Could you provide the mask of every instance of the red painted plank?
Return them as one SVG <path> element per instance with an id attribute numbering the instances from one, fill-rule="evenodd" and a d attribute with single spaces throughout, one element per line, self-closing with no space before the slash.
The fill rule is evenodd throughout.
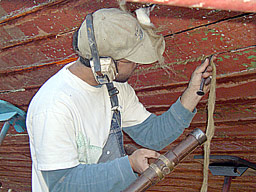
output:
<path id="1" fill-rule="evenodd" d="M 203 26 L 205 26 L 213 24 L 216 22 L 228 20 L 228 19 L 237 17 L 238 16 L 242 14 L 239 12 L 233 12 L 217 10 L 212 10 L 192 8 L 178 7 L 169 6 L 157 5 L 151 13 L 150 16 L 152 22 L 164 36 L 172 34 L 182 33 L 180 32 L 190 30 L 196 27 Z"/>
<path id="2" fill-rule="evenodd" d="M 5 16 L 6 14 L 11 15 L 12 12 L 18 12 L 18 10 L 25 10 L 31 8 L 32 8 L 41 4 L 48 2 L 48 0 L 35 0 L 37 1 L 31 0 L 28 0 L 24 1 L 18 1 L 14 2 L 8 1 L 1 1 L 0 6 L 1 4 L 1 6 L 5 11 Z"/>
<path id="3" fill-rule="evenodd" d="M 212 44 L 208 44 L 208 42 L 200 41 L 201 45 L 198 45 L 198 48 L 193 46 L 188 49 L 189 45 L 179 45 L 180 49 L 176 46 L 170 47 L 172 46 L 168 40 L 167 42 L 169 47 L 167 47 L 167 53 L 170 49 L 173 52 L 167 55 L 166 54 L 166 59 L 165 64 L 161 66 L 157 66 L 145 65 L 140 67 L 136 72 L 138 72 L 130 79 L 130 83 L 135 87 L 138 88 L 151 85 L 152 79 L 154 82 L 154 84 L 162 84 L 173 83 L 183 81 L 188 81 L 191 75 L 192 71 L 199 65 L 200 65 L 200 61 L 194 62 L 186 62 L 194 59 L 202 60 L 199 56 L 204 54 L 206 55 L 216 53 L 209 50 L 212 49 L 216 49 L 218 41 L 217 40 Z M 236 50 L 229 52 L 230 48 L 216 51 L 217 60 L 215 61 L 217 68 L 217 75 L 233 73 L 237 73 L 242 71 L 255 69 L 256 56 L 256 51 L 255 46 L 247 49 Z M 248 46 L 253 45 L 256 37 L 251 37 L 247 44 L 246 43 L 242 46 Z M 185 38 L 187 37 L 181 35 L 176 39 Z M 219 53 L 217 52 L 228 51 L 225 53 Z M 197 53 L 193 53 L 193 50 L 197 50 Z M 238 43 L 234 46 L 239 47 Z M 192 40 L 192 38 L 188 38 L 188 40 Z M 233 40 L 235 40 L 234 37 L 233 35 Z M 232 34 L 235 35 L 235 33 Z M 243 37 L 246 38 L 246 36 Z M 203 46 L 206 45 L 206 47 Z"/>
<path id="4" fill-rule="evenodd" d="M 3 69 L 12 71 L 13 68 L 19 68 L 19 66 L 25 66 L 25 68 L 50 63 L 62 60 L 69 58 L 73 56 L 74 57 L 75 55 L 72 48 L 71 45 L 72 38 L 71 34 L 67 34 L 57 39 L 59 40 L 54 39 L 50 39 L 46 42 L 42 42 L 39 44 L 36 42 L 27 46 L 24 45 L 19 47 L 12 48 L 11 50 L 0 53 L 0 58 L 4 63 L 5 64 L 1 66 L 0 70 L 4 70 Z M 71 46 L 65 47 L 66 43 L 67 44 Z"/>
<path id="5" fill-rule="evenodd" d="M 213 9 L 230 10 L 247 12 L 256 12 L 256 1 L 254 0 L 214 0 L 216 1 L 208 0 L 130 0 L 128 1 L 135 2 L 159 4 L 157 3 L 162 4 L 176 6 L 194 7 L 203 8 Z"/>
<path id="6" fill-rule="evenodd" d="M 20 30 L 26 38 L 22 40 L 22 38 L 15 38 L 15 34 L 12 39 L 4 41 L 5 45 L 2 48 L 6 49 L 6 47 L 11 46 L 18 45 L 23 42 L 32 42 L 32 40 L 41 41 L 41 38 L 54 37 L 58 36 L 57 41 L 55 41 L 56 45 L 50 42 L 45 45 L 45 43 L 36 46 L 32 46 L 30 49 L 26 50 L 15 50 L 3 55 L 3 63 L 8 62 L 9 65 L 17 63 L 17 59 L 13 58 L 11 61 L 7 61 L 7 58 L 12 58 L 14 54 L 19 58 L 26 58 L 24 63 L 37 63 L 39 59 L 40 61 L 54 60 L 64 58 L 72 53 L 70 40 L 65 39 L 58 43 L 59 38 L 63 36 L 68 36 L 62 33 L 67 33 L 72 32 L 73 29 L 79 26 L 85 15 L 82 11 L 76 12 L 78 10 L 70 8 L 72 4 L 69 6 L 65 7 L 60 7 L 61 9 L 57 11 L 52 10 L 38 13 L 38 15 L 34 16 L 28 16 L 20 22 L 18 21 L 12 24 L 11 22 L 7 29 L 13 30 L 16 29 L 16 31 Z M 193 16 L 193 10 L 186 9 L 186 15 L 181 15 L 182 10 L 178 10 L 170 12 L 169 15 L 165 15 L 165 20 L 171 20 L 174 15 L 180 18 L 178 19 L 179 24 L 182 18 L 186 22 L 186 17 Z M 221 18 L 226 18 L 235 15 L 232 13 L 227 13 L 223 17 L 223 12 L 217 12 L 212 19 L 215 21 Z M 198 22 L 207 22 L 202 19 L 196 17 L 193 19 L 189 19 L 188 22 L 192 22 L 190 26 L 193 27 L 198 25 Z M 189 27 L 186 25 L 179 25 L 174 23 L 174 26 L 183 26 L 183 29 Z M 156 15 L 153 19 L 155 18 L 156 22 L 160 23 L 162 21 L 156 19 L 160 18 Z M 83 13 L 83 15 L 78 15 L 74 13 Z M 70 43 L 65 43 L 65 47 L 63 47 L 63 42 L 68 42 Z M 169 27 L 164 23 L 160 25 Z M 77 7 L 82 4 L 77 3 Z M 37 50 L 37 52 L 33 53 L 33 50 Z M 199 21 L 194 23 L 193 22 L 194 20 Z M 69 13 L 63 14 L 64 11 Z M 171 25 L 169 30 L 172 30 Z M 166 29 L 163 29 L 163 34 Z M 63 34 L 59 37 L 58 34 Z M 182 60 L 182 57 L 177 58 Z M 35 55 L 37 57 L 30 57 Z M 161 11 L 156 12 L 156 14 Z M 167 56 L 170 57 L 171 55 Z"/>
<path id="7" fill-rule="evenodd" d="M 255 45 L 255 14 L 246 14 L 235 12 L 185 8 L 159 5 L 152 13 L 152 19 L 160 29 L 161 33 L 165 35 L 167 52 L 165 65 L 170 68 L 164 70 L 159 67 L 150 65 L 140 67 L 130 82 L 135 88 L 140 99 L 153 113 L 160 114 L 167 110 L 170 104 L 175 101 L 185 88 L 192 72 L 200 62 L 187 62 L 188 59 L 198 58 L 205 54 L 217 53 L 217 97 L 215 115 L 216 134 L 213 139 L 212 148 L 212 154 L 230 154 L 240 156 L 256 163 L 255 142 L 256 135 L 255 128 L 255 76 L 255 47 L 233 52 L 224 52 L 233 49 L 242 48 L 246 46 Z M 117 6 L 116 2 L 108 1 L 70 1 L 33 12 L 27 12 L 25 17 L 10 17 L 8 21 L 0 25 L 0 35 L 4 37 L 1 42 L 0 63 L 0 99 L 4 99 L 26 110 L 30 100 L 37 90 L 46 80 L 60 69 L 66 61 L 70 61 L 76 59 L 71 47 L 71 35 L 74 29 L 79 26 L 86 13 L 102 7 L 108 7 Z M 7 191 L 9 187 L 19 191 L 30 191 L 31 169 L 31 162 L 27 135 L 17 134 L 12 127 L 0 149 L 0 180 L 4 185 L 3 190 Z M 148 191 L 193 191 L 200 189 L 202 178 L 202 167 L 193 160 L 193 154 L 202 154 L 202 146 L 187 158 L 174 173 L 157 186 L 153 187 Z M 206 97 L 198 104 L 198 112 L 190 127 L 171 145 L 165 148 L 162 153 L 179 142 L 193 129 L 197 127 L 206 130 Z M 232 190 L 237 191 L 241 190 L 248 191 L 253 191 L 255 177 L 242 177 L 234 183 Z M 210 175 L 209 180 L 209 191 L 220 191 L 222 184 L 222 177 L 217 178 Z M 24 10 L 21 6 L 28 7 L 32 1 L 27 1 L 22 5 L 17 4 L 17 10 Z M 9 12 L 14 11 L 15 1 L 7 1 L 11 4 Z M 134 10 L 142 4 L 129 4 L 130 8 Z M 125 142 L 132 143 L 126 135 Z M 2 0 L 0 6 L 4 5 Z M 12 90 L 17 92 L 7 92 Z"/>
<path id="8" fill-rule="evenodd" d="M 17 89 L 25 89 L 25 90 L 33 88 L 39 87 L 48 79 L 61 69 L 65 64 L 61 63 L 58 63 L 54 62 L 54 63 L 47 65 L 42 66 L 35 69 L 32 67 L 27 68 L 26 71 L 24 68 L 22 71 L 18 71 L 18 70 L 12 73 L 11 73 L 6 72 L 1 74 L 1 76 L 4 77 L 0 79 L 1 89 L 2 94 L 7 93 L 12 90 L 14 91 Z M 70 60 L 69 60 L 65 62 L 70 62 Z"/>
<path id="9" fill-rule="evenodd" d="M 98 8 L 105 5 L 107 7 L 116 7 L 118 2 L 107 2 L 107 0 L 104 4 L 97 2 L 91 2 L 89 3 L 85 1 L 72 1 L 56 0 L 58 1 L 48 2 L 48 4 L 52 5 L 59 5 L 54 7 L 53 6 L 45 7 L 40 12 L 31 13 L 30 11 L 26 12 L 26 8 L 24 11 L 25 17 L 20 18 L 16 19 L 15 17 L 9 21 L 4 24 L 4 31 L 11 35 L 11 40 L 4 42 L 3 48 L 7 48 L 8 46 L 17 44 L 19 41 L 23 42 L 27 42 L 40 38 L 44 37 L 45 38 L 71 32 L 75 29 L 81 24 L 84 19 L 86 14 L 93 11 Z M 9 2 L 10 6 L 11 7 L 16 5 L 15 2 Z M 16 35 L 12 33 L 15 29 L 20 33 Z M 61 3 L 63 2 L 70 2 L 68 3 Z M 5 9 L 4 5 L 2 9 Z"/>

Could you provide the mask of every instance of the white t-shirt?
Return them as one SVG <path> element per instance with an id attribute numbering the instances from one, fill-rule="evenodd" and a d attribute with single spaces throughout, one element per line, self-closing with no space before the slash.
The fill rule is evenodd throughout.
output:
<path id="1" fill-rule="evenodd" d="M 103 146 L 107 140 L 110 128 L 111 120 L 112 116 L 110 100 L 106 86 L 96 87 L 91 86 L 70 72 L 68 68 L 72 63 L 65 66 L 55 75 L 44 84 L 33 98 L 29 106 L 26 123 L 30 141 L 31 154 L 33 163 L 32 168 L 32 190 L 35 192 L 47 192 L 48 189 L 40 171 L 41 170 L 53 170 L 70 168 L 76 166 L 81 163 L 89 164 L 96 163 L 101 155 Z M 122 127 L 126 127 L 135 125 L 141 123 L 148 118 L 150 114 L 139 101 L 132 87 L 127 83 L 115 83 L 114 84 L 119 91 L 118 97 L 119 101 L 119 109 L 121 113 Z"/>

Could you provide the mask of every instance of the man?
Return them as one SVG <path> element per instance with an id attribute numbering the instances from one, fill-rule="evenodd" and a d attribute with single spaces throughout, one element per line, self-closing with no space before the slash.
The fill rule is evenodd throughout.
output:
<path id="1" fill-rule="evenodd" d="M 118 73 L 113 84 L 119 91 L 112 94 L 108 88 L 109 84 L 100 84 L 88 62 L 92 57 L 87 33 L 88 27 L 85 21 L 81 26 L 77 34 L 77 48 L 80 58 L 75 62 L 67 65 L 45 83 L 31 101 L 27 115 L 27 127 L 30 141 L 32 160 L 32 190 L 36 192 L 59 191 L 75 192 L 82 191 L 102 191 L 122 191 L 137 178 L 135 173 L 141 173 L 148 168 L 148 158 L 158 158 L 159 154 L 152 150 L 160 150 L 180 136 L 189 125 L 195 113 L 195 108 L 201 97 L 196 94 L 202 78 L 207 78 L 212 74 L 208 59 L 194 71 L 188 87 L 184 93 L 168 111 L 159 116 L 149 113 L 138 100 L 132 87 L 126 82 L 139 64 L 147 64 L 157 62 L 164 51 L 164 42 L 161 37 L 151 36 L 138 22 L 133 16 L 118 9 L 102 9 L 93 13 L 93 26 L 99 55 L 112 57 L 116 62 L 116 66 Z M 121 128 L 137 143 L 149 149 L 140 149 L 128 156 L 124 154 Z M 118 102 L 117 107 L 112 104 L 116 94 L 118 98 L 113 102 Z M 209 90 L 209 86 L 205 86 L 205 91 Z"/>

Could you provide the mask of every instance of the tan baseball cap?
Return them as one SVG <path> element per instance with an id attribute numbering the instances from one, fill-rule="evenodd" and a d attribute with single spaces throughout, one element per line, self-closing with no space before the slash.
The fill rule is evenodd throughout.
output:
<path id="1" fill-rule="evenodd" d="M 159 60 L 159 52 L 162 56 L 165 48 L 165 43 L 162 37 L 161 41 L 159 46 L 156 45 L 157 42 L 151 38 L 149 33 L 141 27 L 136 18 L 130 14 L 119 9 L 115 8 L 104 8 L 106 9 L 101 9 L 93 13 L 93 24 L 96 42 L 98 50 L 100 56 L 110 56 L 115 60 L 122 59 L 126 59 L 133 62 L 144 64 L 149 64 L 155 62 Z M 84 58 L 91 59 L 91 53 L 88 41 L 86 25 L 86 21 L 84 21 L 81 26 L 78 32 L 78 48 L 81 54 Z"/>

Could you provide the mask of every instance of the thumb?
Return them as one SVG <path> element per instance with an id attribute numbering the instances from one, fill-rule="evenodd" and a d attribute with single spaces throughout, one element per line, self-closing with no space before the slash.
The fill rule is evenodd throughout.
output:
<path id="1" fill-rule="evenodd" d="M 205 72 L 209 64 L 209 58 L 206 58 L 198 68 L 197 71 L 198 73 L 202 73 Z"/>

